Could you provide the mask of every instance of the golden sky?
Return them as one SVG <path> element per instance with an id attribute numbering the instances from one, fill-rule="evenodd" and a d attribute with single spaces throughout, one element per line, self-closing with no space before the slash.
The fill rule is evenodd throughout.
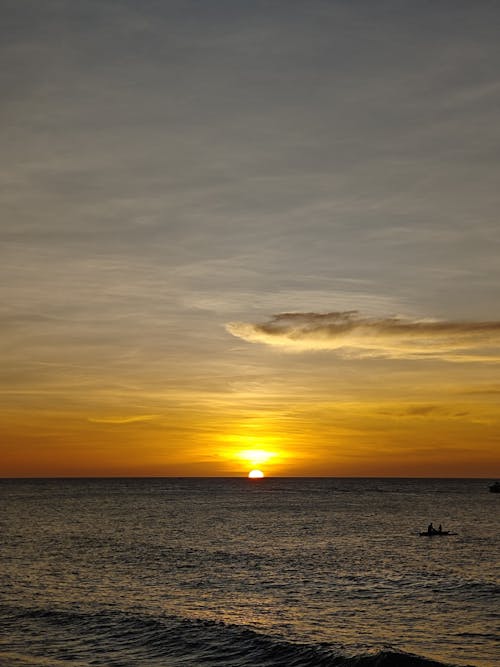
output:
<path id="1" fill-rule="evenodd" d="M 201 476 L 246 475 L 252 467 L 281 476 L 500 476 L 500 262 L 498 112 L 500 85 L 499 8 L 481 3 L 441 3 L 423 9 L 416 3 L 277 2 L 273 3 L 182 2 L 64 3 L 49 0 L 43 3 L 7 3 L 0 31 L 3 64 L 0 169 L 3 183 L 0 228 L 0 476 L 106 476 L 110 475 Z"/>

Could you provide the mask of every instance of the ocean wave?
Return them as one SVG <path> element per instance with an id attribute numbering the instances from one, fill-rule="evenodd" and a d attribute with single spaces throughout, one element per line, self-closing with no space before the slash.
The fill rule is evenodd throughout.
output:
<path id="1" fill-rule="evenodd" d="M 295 667 L 443 667 L 443 663 L 411 654 L 393 650 L 385 650 L 363 655 L 341 655 L 328 644 L 296 643 L 278 637 L 255 632 L 242 626 L 230 625 L 221 622 L 181 618 L 173 616 L 152 616 L 114 611 L 98 611 L 91 613 L 61 610 L 0 608 L 0 632 L 10 640 L 2 640 L 0 651 L 0 664 L 15 667 L 27 665 L 41 667 L 57 667 L 62 664 L 80 666 L 91 664 L 95 667 L 122 667 L 146 665 L 152 667 L 188 665 L 192 667 Z"/>

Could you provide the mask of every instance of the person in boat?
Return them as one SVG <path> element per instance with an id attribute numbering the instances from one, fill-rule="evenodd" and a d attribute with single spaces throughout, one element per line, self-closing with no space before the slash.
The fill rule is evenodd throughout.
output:
<path id="1" fill-rule="evenodd" d="M 430 535 L 434 534 L 436 532 L 433 526 L 433 523 L 431 522 L 428 527 L 427 532 Z"/>
<path id="2" fill-rule="evenodd" d="M 440 524 L 438 528 L 438 533 L 441 534 L 442 532 L 442 525 Z"/>

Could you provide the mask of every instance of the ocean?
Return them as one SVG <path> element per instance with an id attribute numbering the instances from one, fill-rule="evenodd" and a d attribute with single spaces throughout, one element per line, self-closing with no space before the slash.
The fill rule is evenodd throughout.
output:
<path id="1" fill-rule="evenodd" d="M 437 663 L 497 667 L 500 663 L 499 618 L 500 495 L 488 492 L 488 480 L 273 478 L 258 480 L 219 478 L 94 479 L 0 480 L 0 666 L 5 667 L 172 667 L 185 666 L 264 667 L 355 666 L 360 667 L 426 667 Z M 456 534 L 445 536 L 418 536 L 431 521 Z"/>

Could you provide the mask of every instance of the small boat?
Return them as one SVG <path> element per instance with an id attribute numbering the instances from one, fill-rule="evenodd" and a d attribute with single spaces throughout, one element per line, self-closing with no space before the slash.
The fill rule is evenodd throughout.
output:
<path id="1" fill-rule="evenodd" d="M 496 481 L 496 482 L 489 486 L 489 491 L 493 493 L 500 493 L 500 481 Z"/>
<path id="2" fill-rule="evenodd" d="M 456 535 L 458 534 L 450 531 L 442 531 L 434 530 L 433 532 L 429 532 L 427 531 L 423 532 L 419 532 L 419 536 L 427 536 L 431 537 L 436 536 L 443 536 Z"/>

